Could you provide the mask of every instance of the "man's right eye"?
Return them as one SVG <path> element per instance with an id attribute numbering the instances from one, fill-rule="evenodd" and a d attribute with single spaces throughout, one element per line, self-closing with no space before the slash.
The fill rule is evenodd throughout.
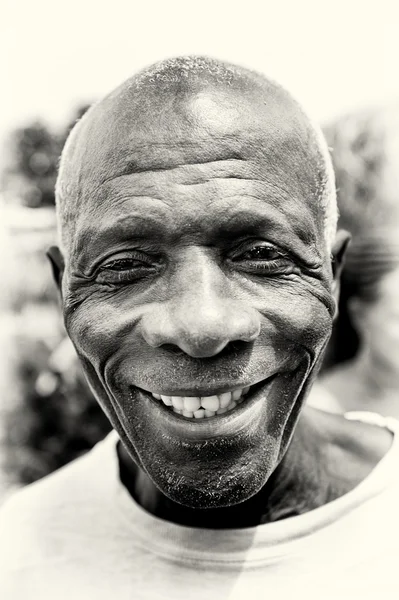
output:
<path id="1" fill-rule="evenodd" d="M 158 272 L 159 266 L 152 261 L 146 256 L 136 252 L 134 255 L 115 258 L 100 266 L 96 279 L 98 283 L 114 285 L 126 283 L 133 283 L 139 280 L 154 274 Z"/>
<path id="2" fill-rule="evenodd" d="M 139 267 L 143 265 L 142 261 L 131 259 L 119 259 L 111 262 L 100 269 L 103 270 L 124 271 L 132 268 Z"/>

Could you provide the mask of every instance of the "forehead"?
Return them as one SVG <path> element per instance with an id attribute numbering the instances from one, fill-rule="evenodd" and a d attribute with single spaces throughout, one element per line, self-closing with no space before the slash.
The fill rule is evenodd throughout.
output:
<path id="1" fill-rule="evenodd" d="M 74 143 L 62 181 L 77 200 L 78 220 L 88 217 L 102 220 L 101 216 L 115 220 L 127 209 L 123 199 L 142 197 L 165 200 L 170 210 L 181 211 L 188 199 L 209 204 L 214 212 L 219 210 L 227 200 L 235 195 L 242 200 L 246 197 L 268 203 L 294 221 L 302 221 L 302 236 L 323 237 L 323 216 L 318 203 L 325 176 L 324 165 L 314 132 L 298 107 L 278 95 L 265 98 L 249 91 L 217 89 L 175 96 L 148 98 L 139 107 L 135 97 L 127 103 L 122 94 L 115 106 L 109 99 L 85 122 Z"/>

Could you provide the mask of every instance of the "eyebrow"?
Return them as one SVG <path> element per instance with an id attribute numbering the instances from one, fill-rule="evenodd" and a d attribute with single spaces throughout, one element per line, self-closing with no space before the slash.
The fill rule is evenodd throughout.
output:
<path id="1" fill-rule="evenodd" d="M 274 243 L 280 243 L 300 256 L 309 265 L 316 267 L 321 263 L 321 254 L 317 251 L 316 238 L 311 226 L 306 227 L 308 220 L 302 215 L 303 222 L 301 227 L 297 221 L 293 223 L 291 220 L 281 221 L 273 213 L 273 209 L 269 205 L 267 214 L 260 212 L 249 212 L 244 210 L 236 212 L 229 221 L 221 226 L 218 232 L 218 236 L 220 240 L 229 239 L 233 237 L 239 237 L 243 235 L 264 236 L 270 235 L 274 239 Z"/>
<path id="2" fill-rule="evenodd" d="M 85 260 L 89 252 L 95 254 L 106 246 L 110 246 L 117 239 L 121 244 L 128 241 L 148 239 L 155 239 L 161 241 L 163 238 L 161 225 L 162 221 L 153 217 L 144 217 L 140 215 L 134 215 L 130 214 L 112 223 L 100 228 L 97 226 L 87 225 L 81 229 L 75 243 L 75 252 L 79 263 Z"/>
<path id="3" fill-rule="evenodd" d="M 151 234 L 156 234 L 159 238 L 159 227 L 163 221 L 152 218 L 145 217 L 138 215 L 128 215 L 105 227 L 100 228 L 89 225 L 82 229 L 80 236 L 84 237 L 99 238 L 103 239 L 114 238 L 122 234 L 129 234 L 129 238 L 134 231 L 134 236 L 143 237 L 151 236 Z"/>

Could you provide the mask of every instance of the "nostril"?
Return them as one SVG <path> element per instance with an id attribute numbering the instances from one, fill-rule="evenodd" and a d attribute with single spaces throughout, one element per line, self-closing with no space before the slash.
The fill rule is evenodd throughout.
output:
<path id="1" fill-rule="evenodd" d="M 235 352 L 239 352 L 247 348 L 249 343 L 251 343 L 251 342 L 240 340 L 233 340 L 235 341 L 231 341 L 225 348 L 224 351 Z"/>
<path id="2" fill-rule="evenodd" d="M 248 348 L 249 342 L 238 340 L 230 342 L 219 352 L 219 357 L 227 357 L 231 355 L 237 355 L 241 353 Z"/>
<path id="3" fill-rule="evenodd" d="M 216 340 L 213 338 L 204 338 L 196 336 L 182 336 L 176 344 L 168 342 L 163 344 L 159 344 L 158 348 L 175 355 L 187 355 L 193 358 L 204 358 L 213 357 L 220 354 L 224 349 L 228 342 L 223 340 L 223 341 Z"/>
<path id="4" fill-rule="evenodd" d="M 177 355 L 182 355 L 186 353 L 178 346 L 173 344 L 167 343 L 159 345 L 161 346 L 158 347 L 169 353 Z"/>

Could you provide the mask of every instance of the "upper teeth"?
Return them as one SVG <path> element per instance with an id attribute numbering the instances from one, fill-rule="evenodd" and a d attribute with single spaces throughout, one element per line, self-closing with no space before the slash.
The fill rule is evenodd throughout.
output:
<path id="1" fill-rule="evenodd" d="M 242 397 L 250 390 L 249 386 L 231 392 L 227 392 L 217 395 L 196 397 L 192 396 L 169 396 L 160 394 L 152 393 L 152 396 L 158 400 L 161 400 L 166 406 L 170 406 L 174 411 L 188 418 L 200 418 L 209 417 L 226 412 L 233 409 L 243 398 Z"/>

